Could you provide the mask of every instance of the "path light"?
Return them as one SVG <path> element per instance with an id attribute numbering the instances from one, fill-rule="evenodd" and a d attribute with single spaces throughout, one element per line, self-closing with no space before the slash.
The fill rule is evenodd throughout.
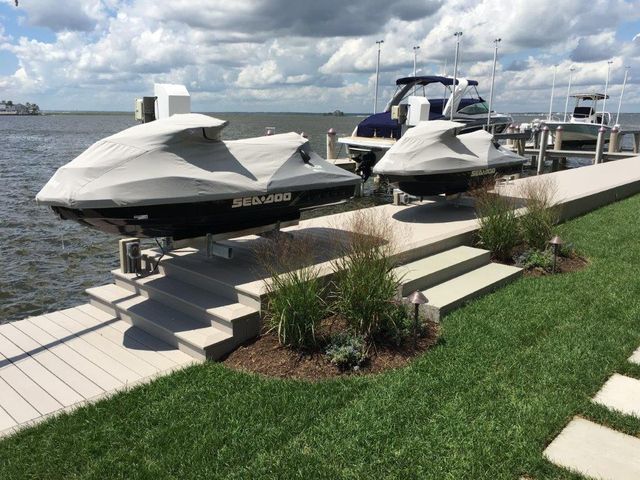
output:
<path id="1" fill-rule="evenodd" d="M 414 349 L 418 348 L 417 347 L 417 341 L 419 317 L 419 311 L 420 305 L 427 304 L 428 300 L 425 295 L 421 292 L 416 290 L 408 298 L 409 302 L 413 304 L 414 306 Z"/>
<path id="2" fill-rule="evenodd" d="M 554 256 L 553 267 L 552 273 L 556 274 L 557 256 L 560 248 L 564 243 L 562 239 L 558 236 L 556 234 L 549 242 L 550 245 L 552 245 L 553 249 Z"/>

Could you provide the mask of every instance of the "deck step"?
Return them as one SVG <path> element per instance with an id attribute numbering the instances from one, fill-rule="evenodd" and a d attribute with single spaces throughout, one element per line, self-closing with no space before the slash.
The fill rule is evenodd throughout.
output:
<path id="1" fill-rule="evenodd" d="M 123 288 L 168 306 L 229 333 L 240 336 L 246 331 L 258 332 L 260 316 L 258 310 L 239 303 L 208 290 L 168 277 L 161 273 L 139 278 L 134 274 L 125 274 L 118 269 L 112 271 L 117 285 Z M 247 338 L 243 336 L 242 341 Z"/>
<path id="2" fill-rule="evenodd" d="M 199 359 L 216 359 L 231 350 L 235 344 L 233 335 L 213 326 L 208 326 L 184 313 L 114 284 L 109 284 L 85 290 L 90 295 L 90 303 L 94 306 L 119 317 L 123 320 Z"/>
<path id="3" fill-rule="evenodd" d="M 508 283 L 519 277 L 523 273 L 521 268 L 495 263 L 491 263 L 476 269 L 423 291 L 429 302 L 427 307 L 436 319 L 456 308 L 473 299 L 496 289 L 503 285 Z"/>
<path id="4" fill-rule="evenodd" d="M 490 260 L 490 251 L 466 246 L 461 246 L 397 267 L 394 271 L 403 284 L 402 293 L 404 297 L 414 291 L 427 289 L 488 264 Z"/>

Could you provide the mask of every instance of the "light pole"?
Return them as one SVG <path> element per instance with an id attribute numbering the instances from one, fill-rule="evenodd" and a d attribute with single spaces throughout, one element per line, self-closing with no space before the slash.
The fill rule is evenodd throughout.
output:
<path id="1" fill-rule="evenodd" d="M 377 51 L 376 74 L 375 85 L 374 106 L 373 111 L 374 115 L 377 111 L 378 91 L 379 74 L 379 70 L 381 50 L 381 44 L 384 43 L 384 40 L 376 41 L 377 47 Z"/>
<path id="2" fill-rule="evenodd" d="M 603 104 L 601 120 L 601 126 L 603 126 L 605 117 L 606 105 L 608 86 L 609 82 L 611 65 L 614 62 L 610 60 L 610 61 L 607 62 L 607 74 L 604 93 Z"/>
<path id="3" fill-rule="evenodd" d="M 456 38 L 456 45 L 454 62 L 453 83 L 452 88 L 451 103 L 450 116 L 450 120 L 453 121 L 454 113 L 454 108 L 455 96 L 457 84 L 457 74 L 459 53 L 460 41 L 460 37 L 464 34 L 461 32 L 455 32 L 454 35 Z"/>
<path id="4" fill-rule="evenodd" d="M 554 65 L 554 71 L 553 76 L 551 93 L 550 104 L 549 110 L 548 121 L 551 121 L 552 113 L 553 100 L 555 87 L 556 74 L 557 70 L 557 65 L 558 64 Z"/>
<path id="5" fill-rule="evenodd" d="M 497 38 L 493 41 L 495 45 L 494 50 L 494 55 L 492 73 L 492 78 L 490 92 L 488 113 L 487 116 L 487 131 L 490 125 L 494 91 L 494 87 L 496 71 L 497 58 L 498 50 L 498 45 L 501 41 L 501 38 Z"/>
<path id="6" fill-rule="evenodd" d="M 576 69 L 572 66 L 569 71 L 570 72 L 568 85 L 566 98 L 565 105 L 564 116 L 564 120 L 562 121 L 566 122 L 567 121 L 568 109 L 568 105 L 569 101 L 572 82 L 572 77 L 573 73 Z"/>
<path id="7" fill-rule="evenodd" d="M 619 104 L 618 106 L 616 118 L 615 125 L 619 125 L 619 118 L 621 107 L 623 97 L 628 77 L 628 74 L 631 67 L 626 65 L 625 70 L 623 84 L 619 100 Z"/>

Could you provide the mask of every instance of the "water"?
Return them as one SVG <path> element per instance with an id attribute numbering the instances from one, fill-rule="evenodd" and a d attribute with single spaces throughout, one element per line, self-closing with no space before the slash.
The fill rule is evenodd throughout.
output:
<path id="1" fill-rule="evenodd" d="M 117 267 L 117 239 L 69 221 L 59 221 L 49 209 L 35 205 L 34 197 L 59 166 L 65 164 L 97 140 L 135 124 L 131 114 L 67 115 L 0 117 L 0 199 L 0 251 L 3 264 L 0 268 L 0 323 L 75 305 L 87 301 L 83 289 L 111 282 L 110 270 Z M 229 120 L 230 124 L 225 130 L 225 137 L 230 139 L 261 135 L 266 127 L 275 127 L 278 133 L 290 131 L 304 132 L 309 135 L 312 148 L 324 156 L 326 132 L 330 127 L 335 128 L 339 135 L 348 135 L 362 118 L 353 116 L 338 117 L 306 114 L 262 114 L 224 113 L 216 116 Z M 626 128 L 640 128 L 640 114 L 621 115 L 621 123 Z M 543 114 L 525 116 L 513 115 L 516 122 L 530 121 Z M 631 146 L 631 138 L 626 138 L 624 146 Z"/>
<path id="2" fill-rule="evenodd" d="M 35 205 L 34 197 L 59 166 L 68 162 L 96 141 L 135 124 L 131 114 L 74 115 L 61 115 L 0 117 L 0 199 L 0 250 L 2 261 L 0 272 L 0 323 L 76 305 L 87 300 L 84 289 L 111 281 L 110 271 L 117 267 L 117 238 L 82 226 L 74 222 L 58 220 L 49 209 Z M 230 124 L 225 130 L 225 138 L 231 139 L 262 135 L 266 126 L 275 127 L 277 133 L 295 131 L 308 133 L 313 150 L 324 156 L 326 147 L 326 131 L 332 127 L 341 135 L 349 135 L 361 118 L 353 116 L 338 117 L 318 115 L 225 113 L 214 115 L 229 120 Z"/>

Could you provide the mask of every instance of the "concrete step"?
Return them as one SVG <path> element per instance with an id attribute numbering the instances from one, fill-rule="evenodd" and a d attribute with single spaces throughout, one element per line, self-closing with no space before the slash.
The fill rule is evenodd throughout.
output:
<path id="1" fill-rule="evenodd" d="M 98 287 L 90 288 L 86 290 L 90 297 L 90 304 L 108 313 L 118 317 L 130 324 L 137 327 L 198 359 L 216 359 L 232 350 L 235 345 L 233 335 L 213 326 L 208 326 L 197 320 L 179 311 L 114 284 L 109 284 Z"/>
<path id="2" fill-rule="evenodd" d="M 252 282 L 256 280 L 256 265 L 243 258 L 234 258 L 232 265 L 228 260 L 213 258 L 208 260 L 205 255 L 192 249 L 183 249 L 165 254 L 160 263 L 158 271 L 166 276 L 214 293 L 257 310 L 261 308 L 261 298 L 242 288 L 243 284 Z M 155 249 L 151 249 L 144 252 L 155 259 L 159 258 L 159 253 Z"/>
<path id="3" fill-rule="evenodd" d="M 414 291 L 427 289 L 471 271 L 489 263 L 491 255 L 489 251 L 467 246 L 460 246 L 398 267 L 394 270 L 397 276 L 402 279 L 403 285 L 402 294 L 406 296 Z"/>
<path id="4" fill-rule="evenodd" d="M 495 263 L 491 263 L 423 291 L 429 302 L 427 307 L 437 321 L 443 315 L 473 299 L 496 289 L 518 278 L 523 273 L 521 268 Z"/>
<path id="5" fill-rule="evenodd" d="M 251 331 L 258 333 L 259 327 L 260 315 L 258 310 L 239 303 L 208 290 L 168 277 L 161 273 L 139 278 L 134 274 L 125 274 L 118 269 L 112 271 L 116 285 L 148 298 L 159 302 L 234 335 L 238 338 L 241 333 Z"/>

